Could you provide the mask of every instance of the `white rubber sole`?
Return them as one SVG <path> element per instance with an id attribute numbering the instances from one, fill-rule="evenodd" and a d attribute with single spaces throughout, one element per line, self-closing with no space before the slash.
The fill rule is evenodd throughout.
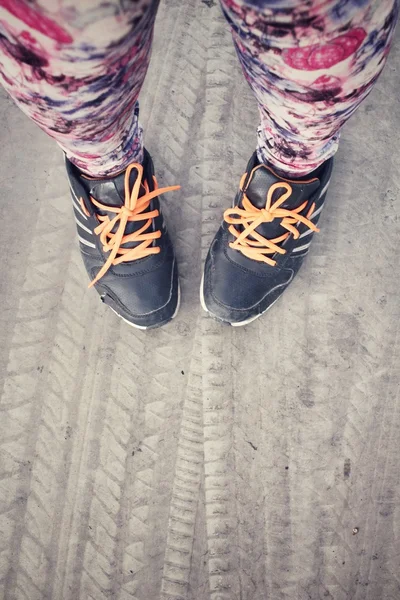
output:
<path id="1" fill-rule="evenodd" d="M 214 315 L 208 309 L 205 302 L 204 295 L 204 274 L 203 274 L 200 287 L 200 299 L 201 305 L 204 311 L 208 313 L 212 317 L 220 322 L 228 324 L 234 327 L 240 327 L 245 326 L 253 322 L 259 318 L 263 315 L 278 301 L 280 297 L 277 298 L 266 310 L 261 313 L 254 316 L 246 320 L 236 323 L 231 323 L 227 321 L 223 321 Z"/>
<path id="2" fill-rule="evenodd" d="M 159 326 L 153 327 L 149 327 L 137 325 L 129 321 L 119 314 L 110 306 L 108 306 L 118 317 L 130 326 L 136 329 L 143 330 L 155 329 Z M 178 300 L 176 309 L 173 315 L 170 320 L 165 323 L 160 325 L 159 328 L 160 327 L 167 324 L 175 318 L 179 312 L 181 300 L 181 293 L 180 284 L 178 284 Z"/>

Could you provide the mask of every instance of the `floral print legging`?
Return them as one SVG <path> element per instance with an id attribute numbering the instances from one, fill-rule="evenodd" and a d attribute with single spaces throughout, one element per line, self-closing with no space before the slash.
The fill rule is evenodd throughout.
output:
<path id="1" fill-rule="evenodd" d="M 82 171 L 94 176 L 111 175 L 142 159 L 142 130 L 139 123 L 138 96 L 149 64 L 154 24 L 159 0 L 15 0 L 0 0 L 0 75 L 3 86 L 22 110 L 60 145 L 68 156 Z M 340 129 L 370 91 L 385 64 L 397 19 L 397 0 L 221 0 L 223 12 L 231 28 L 235 47 L 246 78 L 258 102 L 261 120 L 258 130 L 257 157 L 287 176 L 300 177 L 311 172 L 336 152 Z"/>

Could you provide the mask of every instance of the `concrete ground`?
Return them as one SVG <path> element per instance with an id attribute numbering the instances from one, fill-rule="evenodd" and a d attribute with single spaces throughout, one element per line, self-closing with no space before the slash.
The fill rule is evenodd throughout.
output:
<path id="1" fill-rule="evenodd" d="M 161 184 L 182 184 L 182 192 L 169 196 L 164 205 L 177 250 L 182 277 L 183 305 L 177 320 L 164 329 L 146 333 L 129 328 L 100 303 L 95 292 L 86 288 L 87 279 L 80 261 L 61 151 L 1 95 L 1 261 L 0 540 L 0 598 L 8 600 L 400 600 L 400 413 L 399 409 L 400 231 L 399 73 L 400 43 L 394 49 L 385 72 L 374 91 L 345 129 L 322 227 L 300 276 L 269 314 L 245 329 L 223 328 L 200 311 L 198 296 L 202 261 L 255 144 L 256 106 L 241 75 L 226 26 L 213 2 L 169 0 L 161 5 L 152 64 L 142 97 L 143 124 Z"/>

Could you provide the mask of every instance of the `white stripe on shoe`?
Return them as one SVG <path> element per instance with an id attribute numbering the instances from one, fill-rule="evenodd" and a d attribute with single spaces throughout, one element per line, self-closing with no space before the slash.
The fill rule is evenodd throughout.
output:
<path id="1" fill-rule="evenodd" d="M 328 188 L 330 183 L 330 178 L 328 181 L 321 192 L 319 197 L 321 198 L 326 192 Z"/>
<path id="2" fill-rule="evenodd" d="M 306 249 L 310 246 L 311 242 L 312 241 L 308 242 L 308 243 L 293 249 L 292 252 L 293 253 L 301 252 L 302 251 Z"/>
<path id="3" fill-rule="evenodd" d="M 96 245 L 90 242 L 83 238 L 78 234 L 79 241 L 83 244 L 87 246 L 92 248 L 96 248 Z"/>
<path id="4" fill-rule="evenodd" d="M 78 218 L 75 215 L 75 220 L 79 227 L 80 227 L 85 231 L 91 235 L 93 235 L 93 233 L 90 229 L 80 222 Z"/>
<path id="5" fill-rule="evenodd" d="M 299 239 L 303 238 L 309 235 L 314 233 L 314 231 L 310 229 L 309 229 L 303 233 L 299 236 Z"/>
<path id="6" fill-rule="evenodd" d="M 87 217 L 82 210 L 79 204 L 79 200 L 76 195 L 74 190 L 73 189 L 71 184 L 69 185 L 73 196 L 72 198 L 72 202 L 75 208 L 86 221 L 87 219 Z"/>
<path id="7" fill-rule="evenodd" d="M 324 201 L 319 208 L 313 213 L 309 219 L 312 220 L 321 213 L 322 210 L 324 205 Z M 329 179 L 328 181 L 324 187 L 320 194 L 319 199 L 325 194 L 328 188 L 330 181 Z M 299 236 L 299 239 L 303 238 L 313 233 L 315 233 L 310 229 L 309 229 Z"/>
<path id="8" fill-rule="evenodd" d="M 322 209 L 323 209 L 324 203 L 323 203 L 309 218 L 311 220 L 312 220 L 321 213 Z"/>

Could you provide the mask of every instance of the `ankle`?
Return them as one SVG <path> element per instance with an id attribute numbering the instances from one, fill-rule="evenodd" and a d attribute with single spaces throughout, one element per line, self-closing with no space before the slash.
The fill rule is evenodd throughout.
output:
<path id="1" fill-rule="evenodd" d="M 316 166 L 314 165 L 309 169 L 302 167 L 293 167 L 293 165 L 284 165 L 281 163 L 277 164 L 274 160 L 265 160 L 259 151 L 257 151 L 257 159 L 259 164 L 263 164 L 273 170 L 275 174 L 281 178 L 293 181 L 300 181 L 309 180 L 314 178 L 318 178 L 322 170 L 324 163 Z"/>

